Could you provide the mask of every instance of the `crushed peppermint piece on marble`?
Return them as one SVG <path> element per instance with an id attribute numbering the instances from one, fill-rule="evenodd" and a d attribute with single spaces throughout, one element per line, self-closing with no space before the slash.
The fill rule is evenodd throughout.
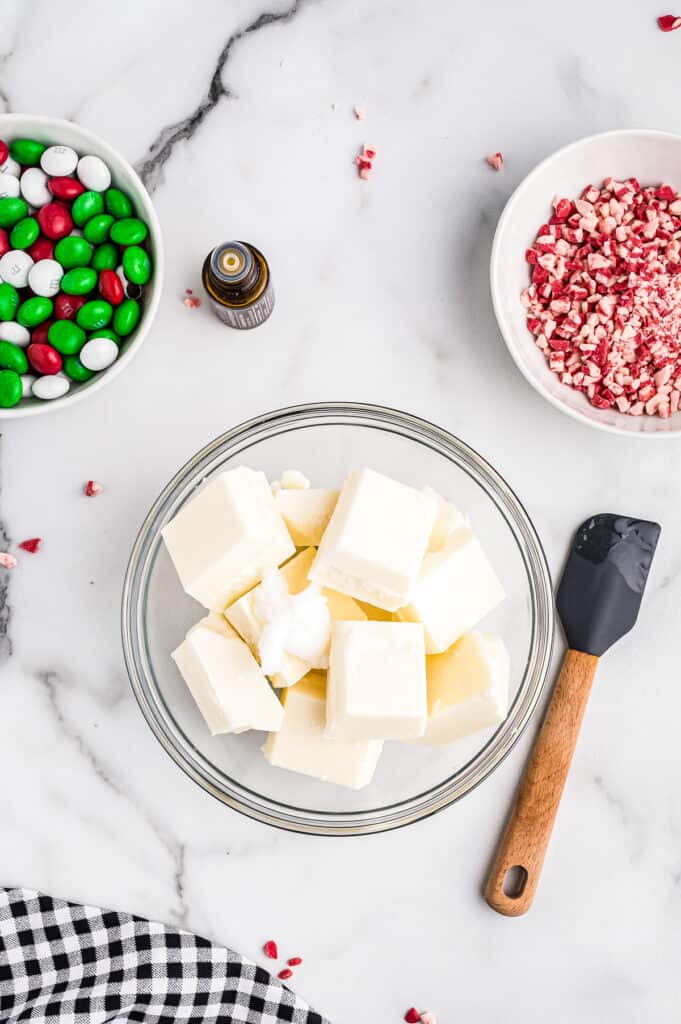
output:
<path id="1" fill-rule="evenodd" d="M 277 943 L 273 940 L 268 940 L 263 947 L 263 952 L 266 957 L 270 959 L 277 960 L 279 955 Z"/>
<path id="2" fill-rule="evenodd" d="M 363 180 L 368 180 L 371 171 L 373 166 L 373 161 L 376 156 L 376 148 L 365 144 L 361 153 L 356 156 L 355 163 L 358 168 L 359 177 Z"/>
<path id="3" fill-rule="evenodd" d="M 301 957 L 297 956 L 293 956 L 287 960 L 287 964 L 291 967 L 297 966 L 301 965 L 303 961 Z"/>
<path id="4" fill-rule="evenodd" d="M 669 32 L 681 28 L 681 18 L 670 14 L 658 17 L 657 22 L 660 29 L 664 32 Z"/>
<path id="5" fill-rule="evenodd" d="M 353 112 L 356 120 L 361 121 L 365 119 L 366 115 L 366 110 L 363 108 L 355 106 L 353 109 Z"/>
<path id="6" fill-rule="evenodd" d="M 30 553 L 36 553 L 39 549 L 42 542 L 42 538 L 30 538 L 19 543 L 18 547 L 21 549 Z"/>
<path id="7" fill-rule="evenodd" d="M 92 480 L 88 480 L 84 487 L 84 492 L 86 496 L 90 497 L 99 495 L 103 491 L 103 486 L 99 482 Z"/>
<path id="8" fill-rule="evenodd" d="M 419 1024 L 421 1017 L 420 1013 L 415 1007 L 411 1007 L 405 1012 L 404 1019 L 407 1024 Z"/>
<path id="9" fill-rule="evenodd" d="M 185 291 L 185 295 L 183 302 L 185 306 L 192 309 L 199 308 L 201 305 L 201 299 L 193 294 L 193 290 L 188 287 Z"/>
<path id="10" fill-rule="evenodd" d="M 7 569 L 13 569 L 16 567 L 17 563 L 16 557 L 7 552 L 0 552 L 0 567 Z"/>
<path id="11" fill-rule="evenodd" d="M 420 1020 L 422 1024 L 437 1024 L 437 1020 L 434 1014 L 429 1011 L 425 1011 L 421 1016 Z"/>
<path id="12" fill-rule="evenodd" d="M 293 975 L 293 971 L 287 968 L 281 970 L 278 974 L 278 978 L 284 981 L 290 979 Z"/>
<path id="13" fill-rule="evenodd" d="M 500 171 L 504 164 L 502 152 L 497 151 L 497 152 L 489 154 L 485 157 L 487 164 L 496 171 Z"/>

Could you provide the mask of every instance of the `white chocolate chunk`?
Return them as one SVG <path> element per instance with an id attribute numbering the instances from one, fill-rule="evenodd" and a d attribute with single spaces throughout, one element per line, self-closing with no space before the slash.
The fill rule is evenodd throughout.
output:
<path id="1" fill-rule="evenodd" d="M 310 488 L 310 480 L 300 471 L 295 469 L 283 470 L 280 482 L 281 489 L 304 490 Z"/>
<path id="2" fill-rule="evenodd" d="M 283 719 L 283 708 L 246 644 L 239 638 L 222 635 L 214 629 L 198 625 L 190 631 L 184 642 L 171 654 L 177 665 L 213 735 L 241 732 L 248 729 L 275 731 L 279 728 Z"/>
<path id="3" fill-rule="evenodd" d="M 431 496 L 369 469 L 352 472 L 344 484 L 337 504 L 321 542 L 310 576 L 312 581 L 389 611 L 394 611 L 406 603 L 425 554 L 437 511 L 436 502 Z"/>
<path id="4" fill-rule="evenodd" d="M 500 636 L 475 631 L 466 634 L 445 653 L 427 657 L 426 664 L 428 703 L 428 720 L 424 736 L 416 742 L 432 745 L 443 745 L 478 731 L 501 723 L 508 714 L 510 665 L 509 654 Z"/>
<path id="5" fill-rule="evenodd" d="M 264 756 L 271 765 L 300 773 L 354 789 L 362 788 L 371 782 L 383 745 L 381 741 L 361 741 L 333 739 L 325 735 L 325 673 L 311 672 L 293 688 L 285 691 L 282 699 L 284 704 L 284 718 L 280 729 L 269 736 L 263 748 Z"/>
<path id="6" fill-rule="evenodd" d="M 262 579 L 265 572 L 276 567 L 292 555 L 296 549 L 278 511 L 265 474 L 243 467 L 222 473 L 189 502 L 161 532 L 185 591 L 208 608 L 218 612 Z"/>
<path id="7" fill-rule="evenodd" d="M 468 525 L 467 519 L 457 507 L 443 498 L 440 494 L 428 485 L 423 488 L 424 492 L 433 498 L 437 505 L 437 513 L 428 544 L 428 553 L 441 549 L 452 534 L 461 527 Z"/>
<path id="8" fill-rule="evenodd" d="M 225 610 L 225 617 L 249 645 L 255 654 L 259 654 L 260 643 L 266 623 L 257 610 L 258 586 Z M 320 665 L 315 665 L 284 650 L 282 662 L 278 670 L 271 675 L 272 684 L 279 687 L 295 685 L 312 667 L 327 667 L 330 633 L 325 643 Z M 314 547 L 300 552 L 279 570 L 286 583 L 290 595 L 299 595 L 308 585 L 308 573 L 316 554 Z M 321 592 L 326 599 L 330 620 L 365 619 L 365 614 L 351 598 L 325 589 Z"/>
<path id="9" fill-rule="evenodd" d="M 341 622 L 333 624 L 327 697 L 327 736 L 338 739 L 405 739 L 423 736 L 427 712 L 424 638 L 422 626 L 410 622 Z"/>
<path id="10" fill-rule="evenodd" d="M 227 621 L 224 615 L 211 611 L 189 629 L 187 636 L 189 636 L 200 628 L 210 629 L 226 637 L 238 638 L 238 634 Z"/>
<path id="11" fill-rule="evenodd" d="M 408 603 L 397 612 L 400 621 L 422 622 L 424 626 L 427 654 L 435 654 L 445 651 L 498 605 L 505 597 L 504 590 L 479 542 L 468 527 L 464 526 L 453 533 L 441 549 L 426 555 Z"/>
<path id="12" fill-rule="evenodd" d="M 280 489 L 275 496 L 275 502 L 296 547 L 318 546 L 321 541 L 338 499 L 339 492 L 335 490 L 309 489 Z"/>

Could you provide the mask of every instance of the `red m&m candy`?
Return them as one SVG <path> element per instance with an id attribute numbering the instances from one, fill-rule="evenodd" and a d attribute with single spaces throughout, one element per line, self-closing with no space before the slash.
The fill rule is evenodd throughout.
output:
<path id="1" fill-rule="evenodd" d="M 0 228 L 0 257 L 2 256 L 11 249 L 8 233 L 4 228 Z"/>
<path id="2" fill-rule="evenodd" d="M 99 292 L 103 298 L 114 306 L 118 305 L 123 301 L 124 295 L 123 285 L 118 275 L 114 270 L 109 269 L 105 269 L 100 272 L 98 283 Z"/>
<path id="3" fill-rule="evenodd" d="M 72 201 L 85 191 L 85 189 L 81 182 L 73 178 L 67 177 L 53 177 L 48 180 L 47 185 L 49 191 L 56 198 L 69 201 Z"/>
<path id="4" fill-rule="evenodd" d="M 86 302 L 86 296 L 82 295 L 72 295 L 63 293 L 59 293 L 54 300 L 54 315 L 57 320 L 62 320 L 66 319 L 71 320 L 75 318 L 78 311 Z"/>
<path id="5" fill-rule="evenodd" d="M 7 144 L 2 140 L 0 140 L 0 166 L 4 164 L 7 159 L 9 154 L 9 150 Z"/>
<path id="6" fill-rule="evenodd" d="M 40 236 L 27 250 L 34 262 L 38 262 L 42 260 L 54 258 L 54 244 L 50 239 Z"/>
<path id="7" fill-rule="evenodd" d="M 56 240 L 69 235 L 73 228 L 73 221 L 69 209 L 61 202 L 53 202 L 45 205 L 38 211 L 38 220 L 42 231 L 48 238 Z"/>
<path id="8" fill-rule="evenodd" d="M 28 360 L 35 371 L 41 374 L 48 375 L 53 375 L 59 372 L 62 367 L 62 359 L 59 353 L 51 345 L 37 342 L 32 342 L 27 349 Z"/>
<path id="9" fill-rule="evenodd" d="M 52 320 L 48 320 L 35 327 L 31 333 L 31 339 L 32 343 L 43 344 L 47 342 L 48 331 L 50 326 L 53 321 Z"/>

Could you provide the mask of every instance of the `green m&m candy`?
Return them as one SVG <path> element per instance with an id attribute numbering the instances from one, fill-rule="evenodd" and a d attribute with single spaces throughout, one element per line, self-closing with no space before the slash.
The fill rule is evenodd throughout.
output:
<path id="1" fill-rule="evenodd" d="M 61 290 L 65 293 L 71 295 L 84 295 L 93 290 L 97 282 L 97 272 L 90 267 L 77 267 L 68 271 L 63 276 L 61 282 Z"/>
<path id="2" fill-rule="evenodd" d="M 141 310 L 138 302 L 132 299 L 125 299 L 117 308 L 114 315 L 113 327 L 115 332 L 123 338 L 132 332 L 138 324 L 141 314 Z"/>
<path id="3" fill-rule="evenodd" d="M 15 406 L 21 400 L 23 391 L 21 378 L 18 372 L 10 369 L 0 370 L 0 407 L 5 408 L 9 408 Z"/>
<path id="4" fill-rule="evenodd" d="M 18 374 L 22 374 L 28 372 L 28 361 L 24 350 L 19 346 L 11 342 L 4 340 L 0 340 L 0 368 L 12 370 Z"/>
<path id="5" fill-rule="evenodd" d="M 13 227 L 16 223 L 26 217 L 28 213 L 28 206 L 24 199 L 20 197 L 7 197 L 0 198 L 0 227 L 5 228 Z"/>
<path id="6" fill-rule="evenodd" d="M 71 212 L 74 223 L 78 226 L 82 226 L 92 217 L 103 213 L 104 207 L 104 203 L 101 193 L 90 190 L 84 192 L 74 200 L 71 208 Z"/>
<path id="7" fill-rule="evenodd" d="M 13 321 L 20 302 L 20 298 L 16 289 L 10 283 L 2 282 L 0 285 L 0 321 Z"/>
<path id="8" fill-rule="evenodd" d="M 25 138 L 14 140 L 10 145 L 10 155 L 19 163 L 24 166 L 37 166 L 40 162 L 41 157 L 46 148 L 44 144 L 36 140 Z"/>
<path id="9" fill-rule="evenodd" d="M 129 198 L 123 191 L 112 187 L 107 190 L 104 194 L 105 209 L 117 219 L 126 218 L 130 217 L 133 212 L 133 207 Z"/>
<path id="10" fill-rule="evenodd" d="M 16 318 L 19 324 L 27 328 L 32 328 L 42 323 L 52 315 L 53 309 L 53 303 L 50 298 L 36 295 L 23 302 L 18 309 Z"/>
<path id="11" fill-rule="evenodd" d="M 93 247 L 85 238 L 75 235 L 71 235 L 58 240 L 54 250 L 54 258 L 66 269 L 88 266 L 93 255 Z"/>
<path id="12" fill-rule="evenodd" d="M 151 262 L 148 254 L 143 248 L 133 245 L 126 248 L 123 254 L 122 261 L 123 268 L 126 278 L 133 283 L 140 285 L 144 285 L 149 279 L 151 275 Z"/>
<path id="13" fill-rule="evenodd" d="M 94 269 L 98 271 L 109 269 L 115 270 L 119 262 L 119 251 L 117 246 L 110 242 L 105 242 L 96 248 L 92 258 L 91 264 Z"/>
<path id="14" fill-rule="evenodd" d="M 148 229 L 145 223 L 137 218 L 124 218 L 115 222 L 110 229 L 110 237 L 112 241 L 118 244 L 127 246 L 132 245 L 136 245 L 145 240 L 148 234 Z"/>
<path id="15" fill-rule="evenodd" d="M 114 217 L 109 214 L 104 213 L 93 216 L 87 221 L 83 230 L 84 236 L 87 240 L 95 245 L 99 245 L 108 239 L 110 227 L 114 222 Z"/>
<path id="16" fill-rule="evenodd" d="M 86 368 L 80 361 L 77 355 L 66 355 L 63 361 L 63 371 L 70 379 L 76 382 L 84 382 L 89 380 L 95 375 L 94 372 Z"/>
<path id="17" fill-rule="evenodd" d="M 75 322 L 65 319 L 56 321 L 50 325 L 48 332 L 48 341 L 61 355 L 73 355 L 80 351 L 86 340 L 85 331 Z"/>
<path id="18" fill-rule="evenodd" d="M 118 345 L 120 345 L 121 339 L 114 331 L 108 328 L 102 328 L 96 330 L 90 334 L 88 340 L 92 340 L 101 337 L 108 338 L 113 341 Z"/>
<path id="19" fill-rule="evenodd" d="M 76 316 L 77 324 L 87 331 L 93 331 L 106 326 L 110 322 L 113 311 L 113 308 L 109 302 L 101 299 L 96 299 L 85 303 L 78 311 Z M 119 308 L 120 311 L 124 303 Z"/>
<path id="20" fill-rule="evenodd" d="M 10 244 L 13 249 L 26 249 L 34 243 L 40 234 L 40 228 L 37 219 L 33 217 L 26 217 L 16 223 L 12 229 L 10 236 Z"/>

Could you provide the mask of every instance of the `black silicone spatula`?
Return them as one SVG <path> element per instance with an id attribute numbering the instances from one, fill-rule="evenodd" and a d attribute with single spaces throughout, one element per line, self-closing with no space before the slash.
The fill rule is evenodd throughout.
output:
<path id="1" fill-rule="evenodd" d="M 485 899 L 494 910 L 509 916 L 519 916 L 528 910 L 533 900 L 599 658 L 635 624 L 661 527 L 653 522 L 603 513 L 585 521 L 577 530 L 557 594 L 557 606 L 568 644 L 561 670 L 518 791 L 515 802 L 485 888 Z"/>

